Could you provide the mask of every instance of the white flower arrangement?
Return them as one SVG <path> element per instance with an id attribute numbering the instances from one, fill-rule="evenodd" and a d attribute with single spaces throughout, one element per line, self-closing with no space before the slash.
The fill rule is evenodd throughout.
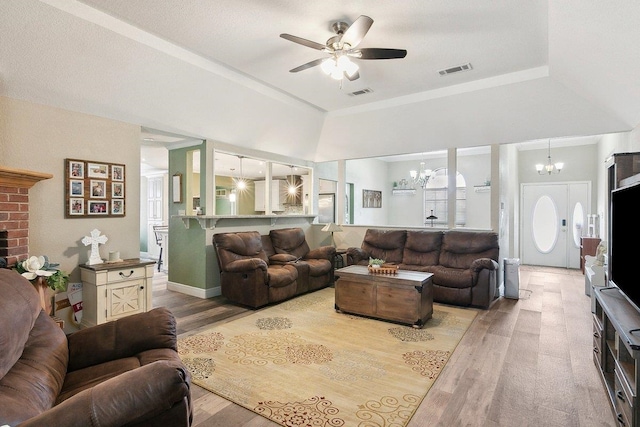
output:
<path id="1" fill-rule="evenodd" d="M 32 282 L 32 283 L 42 277 L 47 284 L 52 290 L 61 291 L 65 291 L 68 283 L 68 274 L 65 272 L 57 268 L 59 264 L 50 263 L 46 256 L 31 256 L 26 260 L 16 263 L 16 270 L 24 277 Z"/>

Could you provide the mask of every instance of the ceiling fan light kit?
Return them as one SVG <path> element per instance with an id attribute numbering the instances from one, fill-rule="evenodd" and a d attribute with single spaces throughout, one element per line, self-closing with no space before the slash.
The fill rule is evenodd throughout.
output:
<path id="1" fill-rule="evenodd" d="M 353 81 L 359 78 L 359 66 L 351 60 L 351 58 L 367 60 L 389 59 L 404 58 L 408 51 L 401 49 L 377 48 L 366 48 L 356 49 L 374 22 L 369 16 L 361 15 L 350 26 L 343 21 L 332 23 L 332 29 L 337 35 L 328 39 L 325 45 L 285 33 L 279 35 L 280 37 L 298 44 L 328 53 L 331 57 L 317 59 L 304 64 L 290 70 L 290 72 L 295 73 L 319 65 L 324 73 L 337 80 L 341 80 L 346 77 L 349 81 Z"/>

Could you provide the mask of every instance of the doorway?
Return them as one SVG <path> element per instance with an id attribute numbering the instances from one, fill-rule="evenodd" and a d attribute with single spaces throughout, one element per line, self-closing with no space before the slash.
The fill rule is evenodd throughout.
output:
<path id="1" fill-rule="evenodd" d="M 580 238 L 586 232 L 585 228 L 587 212 L 590 206 L 591 182 L 567 182 L 565 183 L 537 184 L 521 184 L 521 207 L 522 217 L 521 226 L 522 246 L 521 255 L 523 264 L 567 268 L 579 268 L 580 262 Z"/>

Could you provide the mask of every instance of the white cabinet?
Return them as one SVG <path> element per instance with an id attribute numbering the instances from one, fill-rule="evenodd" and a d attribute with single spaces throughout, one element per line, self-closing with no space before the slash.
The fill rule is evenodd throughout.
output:
<path id="1" fill-rule="evenodd" d="M 83 313 L 81 327 L 88 327 L 103 323 L 133 314 L 147 311 L 152 308 L 152 281 L 155 263 L 154 261 L 142 261 L 138 259 L 131 259 L 120 262 L 89 265 L 80 265 L 81 279 L 83 283 Z"/>
<path id="2" fill-rule="evenodd" d="M 271 211 L 285 211 L 285 204 L 287 200 L 287 194 L 288 188 L 286 180 L 271 180 L 271 192 L 270 196 L 271 200 Z M 265 181 L 255 181 L 255 211 L 265 211 Z"/>

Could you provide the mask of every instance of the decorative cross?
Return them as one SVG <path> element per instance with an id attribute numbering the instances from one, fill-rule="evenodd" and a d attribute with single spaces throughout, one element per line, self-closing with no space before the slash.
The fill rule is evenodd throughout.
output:
<path id="1" fill-rule="evenodd" d="M 101 232 L 97 229 L 91 230 L 90 236 L 86 236 L 82 239 L 82 243 L 86 246 L 91 245 L 91 254 L 89 260 L 87 264 L 91 265 L 103 263 L 99 253 L 99 244 L 105 244 L 108 239 L 105 235 L 100 235 Z"/>

